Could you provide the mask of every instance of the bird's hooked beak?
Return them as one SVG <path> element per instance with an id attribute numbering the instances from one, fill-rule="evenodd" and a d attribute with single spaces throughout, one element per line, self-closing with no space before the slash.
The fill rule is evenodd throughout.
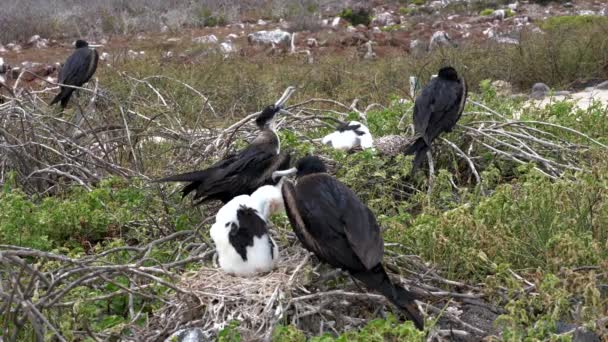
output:
<path id="1" fill-rule="evenodd" d="M 292 175 L 296 173 L 297 173 L 297 168 L 294 167 L 287 170 L 277 171 L 276 171 L 272 173 L 272 177 L 273 181 L 277 181 L 275 180 L 280 177 L 284 177 Z"/>
<path id="2" fill-rule="evenodd" d="M 100 48 L 104 46 L 101 44 L 88 44 L 88 47 L 91 48 Z"/>
<path id="3" fill-rule="evenodd" d="M 276 101 L 275 106 L 279 107 L 283 107 L 284 103 L 289 99 L 294 92 L 295 92 L 296 88 L 292 86 L 289 86 L 284 92 L 277 102 Z"/>

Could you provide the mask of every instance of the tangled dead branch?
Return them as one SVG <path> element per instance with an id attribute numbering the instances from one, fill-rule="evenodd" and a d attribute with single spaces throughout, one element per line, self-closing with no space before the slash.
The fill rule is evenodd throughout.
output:
<path id="1" fill-rule="evenodd" d="M 382 296 L 362 291 L 360 286 L 342 273 L 320 271 L 321 267 L 291 239 L 283 243 L 281 263 L 274 272 L 246 280 L 226 275 L 209 263 L 213 250 L 196 231 L 180 231 L 141 246 L 125 246 L 79 258 L 14 246 L 0 245 L 0 314 L 5 317 L 2 335 L 13 341 L 28 324 L 39 338 L 52 334 L 62 342 L 69 335 L 105 340 L 112 336 L 91 331 L 65 331 L 55 314 L 70 309 L 78 320 L 78 306 L 85 302 L 96 303 L 126 296 L 128 324 L 114 335 L 126 340 L 162 340 L 184 328 L 196 327 L 207 337 L 215 336 L 232 318 L 241 321 L 240 329 L 247 338 L 268 339 L 277 323 L 291 323 L 310 334 L 325 332 L 337 333 L 363 326 L 368 320 L 391 308 Z M 238 139 L 249 140 L 255 132 L 252 120 L 257 113 L 251 114 L 225 129 L 211 127 L 202 119 L 186 123 L 174 114 L 178 106 L 156 82 L 160 79 L 187 89 L 200 99 L 200 112 L 214 118 L 220 116 L 204 93 L 180 81 L 161 77 L 150 77 L 141 80 L 122 75 L 131 92 L 125 102 L 97 87 L 85 91 L 92 96 L 83 109 L 80 105 L 73 112 L 59 113 L 47 107 L 40 96 L 49 90 L 13 92 L 0 107 L 0 183 L 6 182 L 8 172 L 14 172 L 25 189 L 35 194 L 50 194 L 64 186 L 76 184 L 88 189 L 107 175 L 149 178 L 157 161 L 150 154 L 170 154 L 169 168 L 192 165 L 227 154 Z M 486 154 L 519 164 L 531 163 L 547 177 L 556 178 L 569 171 L 585 172 L 588 168 L 585 153 L 589 147 L 564 138 L 573 134 L 601 148 L 608 147 L 581 133 L 558 125 L 535 121 L 514 121 L 482 105 L 482 111 L 465 113 L 467 120 L 459 127 L 463 140 L 452 141 L 444 137 L 434 149 L 451 151 L 470 171 L 473 182 L 480 183 Z M 491 323 L 503 310 L 484 301 L 484 288 L 446 279 L 437 271 L 394 245 L 387 245 L 386 263 L 403 284 L 420 296 L 420 309 L 429 316 L 440 318 L 429 340 L 457 338 L 474 340 L 497 333 Z M 277 126 L 294 132 L 300 139 L 317 143 L 316 130 L 344 120 L 354 111 L 366 123 L 378 105 L 369 105 L 363 110 L 357 108 L 357 100 L 349 106 L 329 99 L 309 99 L 286 107 Z M 396 154 L 409 142 L 410 137 L 393 136 L 376 139 L 379 153 Z M 171 260 L 161 262 L 154 257 L 153 250 L 168 244 L 176 244 Z M 517 276 L 531 293 L 536 289 L 525 278 Z M 84 289 L 97 293 L 84 298 L 75 295 Z M 153 314 L 146 303 L 163 303 Z M 99 291 L 108 284 L 113 286 L 113 291 Z M 385 139 L 389 149 L 380 148 Z M 185 272 L 193 267 L 198 271 Z"/>

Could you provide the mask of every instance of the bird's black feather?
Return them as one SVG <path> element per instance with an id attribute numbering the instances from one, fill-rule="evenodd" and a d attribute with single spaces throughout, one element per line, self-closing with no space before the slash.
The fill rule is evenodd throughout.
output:
<path id="1" fill-rule="evenodd" d="M 272 104 L 263 109 L 256 119 L 256 125 L 261 129 L 265 127 L 274 117 L 279 111 L 281 108 L 280 106 L 276 106 Z"/>
<path id="2" fill-rule="evenodd" d="M 278 155 L 269 149 L 252 144 L 237 154 L 231 155 L 204 170 L 192 172 L 171 176 L 158 180 L 158 182 L 191 182 L 182 189 L 183 197 L 194 191 L 194 199 L 197 204 L 216 199 L 226 203 L 236 196 L 245 194 L 249 195 L 261 186 L 276 183 L 272 178 L 272 172 L 289 165 L 289 154 L 283 153 Z"/>
<path id="3" fill-rule="evenodd" d="M 237 211 L 237 217 L 238 225 L 234 222 L 231 223 L 231 229 L 229 235 L 229 242 L 234 247 L 238 254 L 242 257 L 243 261 L 247 261 L 247 253 L 246 248 L 249 246 L 253 246 L 253 241 L 254 237 L 261 237 L 265 234 L 267 234 L 266 222 L 258 215 L 256 210 L 245 206 L 241 206 Z M 273 252 L 272 247 L 271 248 L 271 257 Z"/>
<path id="4" fill-rule="evenodd" d="M 467 93 L 466 84 L 463 78 L 458 76 L 457 71 L 450 67 L 440 69 L 438 77 L 434 78 L 430 82 L 422 91 L 420 95 L 416 98 L 413 115 L 413 119 L 415 131 L 417 138 L 404 152 L 406 155 L 415 154 L 413 170 L 417 169 L 425 158 L 426 152 L 430 149 L 432 141 L 438 137 L 442 132 L 450 132 L 456 124 L 462 113 L 466 101 Z"/>
<path id="5" fill-rule="evenodd" d="M 58 81 L 61 85 L 62 84 L 80 87 L 85 83 L 88 82 L 95 72 L 97 67 L 99 56 L 96 50 L 89 49 L 87 44 L 83 41 L 78 41 L 87 45 L 78 44 L 76 50 L 66 61 L 60 71 Z M 61 107 L 65 108 L 71 96 L 75 89 L 69 87 L 61 86 L 60 93 L 49 103 L 52 105 L 58 102 L 61 102 Z"/>
<path id="6" fill-rule="evenodd" d="M 364 283 L 369 288 L 374 289 L 381 293 L 392 303 L 403 312 L 406 317 L 413 322 L 416 327 L 421 330 L 424 328 L 424 320 L 419 312 L 414 300 L 416 299 L 411 292 L 405 290 L 402 286 L 392 283 L 382 264 L 378 263 L 373 269 L 363 272 L 351 272 L 353 277 Z"/>
<path id="7" fill-rule="evenodd" d="M 306 157 L 298 161 L 296 168 L 304 168 L 307 172 L 297 175 L 298 182 L 295 186 L 288 179 L 283 183 L 282 192 L 287 215 L 296 235 L 305 248 L 316 254 L 319 259 L 333 266 L 347 270 L 371 289 L 377 290 L 385 296 L 411 319 L 419 329 L 423 329 L 423 320 L 417 310 L 413 295 L 401 287 L 393 285 L 381 264 L 384 246 L 379 227 L 373 214 L 348 187 L 322 171 L 314 173 L 314 170 L 324 170 L 323 162 L 316 157 Z"/>

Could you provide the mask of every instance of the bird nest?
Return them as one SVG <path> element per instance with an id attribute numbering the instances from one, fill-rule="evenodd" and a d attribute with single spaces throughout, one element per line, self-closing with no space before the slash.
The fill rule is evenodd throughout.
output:
<path id="1" fill-rule="evenodd" d="M 189 327 L 196 327 L 207 338 L 215 336 L 231 322 L 235 320 L 239 322 L 239 332 L 244 340 L 267 340 L 272 332 L 272 328 L 282 316 L 285 309 L 286 299 L 291 296 L 291 292 L 301 280 L 303 267 L 308 262 L 308 253 L 299 246 L 295 245 L 281 251 L 278 263 L 272 272 L 251 277 L 240 277 L 227 274 L 220 268 L 204 266 L 195 271 L 184 274 L 177 286 L 184 291 L 175 298 L 176 305 L 171 306 L 170 311 L 161 313 L 159 324 L 168 332 L 177 331 L 170 326 L 176 325 L 181 329 Z"/>

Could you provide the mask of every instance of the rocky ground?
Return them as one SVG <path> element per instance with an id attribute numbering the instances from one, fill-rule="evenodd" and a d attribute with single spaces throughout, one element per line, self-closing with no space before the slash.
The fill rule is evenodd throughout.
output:
<path id="1" fill-rule="evenodd" d="M 379 58 L 409 54 L 420 58 L 442 44 L 456 46 L 462 42 L 492 40 L 499 44 L 519 44 L 518 37 L 523 30 L 542 31 L 536 23 L 551 16 L 574 15 L 608 15 L 608 5 L 603 1 L 576 1 L 561 4 L 555 3 L 545 6 L 523 2 L 515 2 L 493 11 L 483 11 L 487 15 L 473 14 L 459 6 L 459 1 L 442 0 L 429 2 L 420 6 L 377 5 L 372 9 L 373 19 L 369 26 L 359 25 L 354 27 L 338 16 L 336 8 L 327 8 L 321 13 L 326 13 L 308 25 L 310 30 L 295 30 L 296 23 L 281 19 L 273 22 L 262 20 L 233 23 L 220 27 L 210 27 L 199 29 L 185 29 L 175 32 L 164 26 L 160 28 L 160 32 L 147 32 L 126 36 L 106 36 L 86 37 L 91 43 L 104 45 L 99 49 L 103 67 L 109 67 L 126 59 L 136 59 L 159 54 L 163 58 L 185 63 L 196 63 L 202 55 L 219 54 L 227 57 L 238 55 L 295 53 L 300 54 L 311 64 L 320 55 L 354 53 L 365 59 Z M 20 82 L 31 85 L 44 85 L 46 81 L 55 82 L 61 65 L 72 48 L 73 40 L 60 41 L 35 35 L 25 42 L 0 42 L 0 80 L 11 86 L 24 69 L 32 72 L 22 74 Z"/>

